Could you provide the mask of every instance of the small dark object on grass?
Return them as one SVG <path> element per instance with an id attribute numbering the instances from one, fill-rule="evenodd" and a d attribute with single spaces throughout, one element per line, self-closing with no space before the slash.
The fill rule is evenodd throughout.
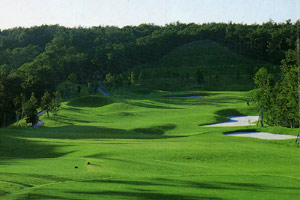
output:
<path id="1" fill-rule="evenodd" d="M 192 158 L 189 157 L 185 159 L 189 160 Z"/>
<path id="2" fill-rule="evenodd" d="M 92 163 L 88 162 L 87 161 L 87 165 L 90 165 Z"/>
<path id="3" fill-rule="evenodd" d="M 73 167 L 76 168 L 78 168 L 78 166 Z"/>

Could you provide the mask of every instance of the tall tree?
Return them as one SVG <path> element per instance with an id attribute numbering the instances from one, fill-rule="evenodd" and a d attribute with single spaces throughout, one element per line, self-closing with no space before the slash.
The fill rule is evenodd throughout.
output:
<path id="1" fill-rule="evenodd" d="M 32 93 L 30 98 L 28 102 L 27 102 L 25 106 L 26 120 L 27 123 L 31 123 L 32 124 L 32 128 L 38 121 L 38 115 L 37 117 L 38 111 L 37 113 L 38 105 L 38 100 L 36 98 L 34 93 Z"/>
<path id="2" fill-rule="evenodd" d="M 62 100 L 61 95 L 59 91 L 57 91 L 54 93 L 54 97 L 51 102 L 51 106 L 50 109 L 53 114 L 54 118 L 55 119 L 56 119 L 58 112 L 61 107 L 61 102 Z"/>
<path id="3" fill-rule="evenodd" d="M 256 74 L 254 78 L 254 82 L 256 86 L 256 89 L 253 90 L 253 97 L 255 101 L 257 104 L 258 110 L 259 108 L 260 120 L 261 126 L 264 126 L 264 112 L 268 110 L 271 106 L 270 97 L 272 93 L 273 81 L 274 78 L 273 75 L 269 74 L 267 70 L 264 68 L 260 68 L 258 72 Z"/>
<path id="4" fill-rule="evenodd" d="M 47 91 L 46 91 L 41 99 L 41 105 L 42 109 L 46 111 L 47 112 L 47 116 L 49 119 L 49 112 L 51 107 L 51 103 L 52 99 L 50 93 Z"/>

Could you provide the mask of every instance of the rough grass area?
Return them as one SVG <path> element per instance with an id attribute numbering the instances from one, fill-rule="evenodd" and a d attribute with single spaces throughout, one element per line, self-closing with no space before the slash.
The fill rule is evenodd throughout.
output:
<path id="1" fill-rule="evenodd" d="M 276 133 L 297 135 L 297 130 L 277 127 L 258 128 L 254 127 L 201 127 L 200 124 L 223 122 L 227 115 L 249 115 L 257 114 L 252 106 L 246 106 L 247 92 L 207 92 L 203 98 L 173 99 L 166 96 L 202 94 L 198 89 L 174 93 L 161 91 L 152 91 L 141 95 L 137 92 L 112 97 L 86 96 L 63 103 L 61 111 L 56 119 L 44 115 L 41 119 L 45 122 L 45 126 L 37 129 L 25 128 L 14 128 L 0 129 L 0 199 L 115 199 L 141 199 L 145 200 L 160 199 L 180 200 L 203 199 L 298 199 L 300 195 L 300 152 L 295 146 L 295 140 L 279 140 L 275 141 L 250 138 L 228 137 L 223 133 L 241 130 L 257 130 Z"/>

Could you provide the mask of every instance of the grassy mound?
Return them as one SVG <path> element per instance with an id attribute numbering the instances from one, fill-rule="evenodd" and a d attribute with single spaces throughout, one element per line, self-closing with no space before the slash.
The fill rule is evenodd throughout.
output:
<path id="1" fill-rule="evenodd" d="M 113 103 L 113 101 L 112 99 L 108 97 L 96 96 L 86 96 L 78 98 L 72 100 L 67 104 L 74 107 L 100 107 L 108 105 L 112 103 Z"/>

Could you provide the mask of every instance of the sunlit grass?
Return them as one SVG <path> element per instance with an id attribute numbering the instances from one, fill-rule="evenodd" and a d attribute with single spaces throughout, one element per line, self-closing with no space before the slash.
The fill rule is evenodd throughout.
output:
<path id="1" fill-rule="evenodd" d="M 299 168 L 300 164 L 299 149 L 295 148 L 294 140 L 275 141 L 225 136 L 224 132 L 238 130 L 242 127 L 202 127 L 198 125 L 224 121 L 226 115 L 239 115 L 256 114 L 255 108 L 246 104 L 247 92 L 206 92 L 204 97 L 188 99 L 173 99 L 168 96 L 202 94 L 202 91 L 190 90 L 175 93 L 160 91 L 153 91 L 148 94 L 129 93 L 112 97 L 86 96 L 63 103 L 56 120 L 51 114 L 49 120 L 45 114 L 41 119 L 45 122 L 45 126 L 37 129 L 25 128 L 14 128 L 0 129 L 0 199 L 7 199 L 176 199 L 181 200 L 192 199 L 297 199 L 300 195 L 300 179 Z M 296 135 L 298 130 L 292 129 L 267 127 L 256 129 Z M 252 129 L 257 127 L 244 127 L 241 129 Z"/>

